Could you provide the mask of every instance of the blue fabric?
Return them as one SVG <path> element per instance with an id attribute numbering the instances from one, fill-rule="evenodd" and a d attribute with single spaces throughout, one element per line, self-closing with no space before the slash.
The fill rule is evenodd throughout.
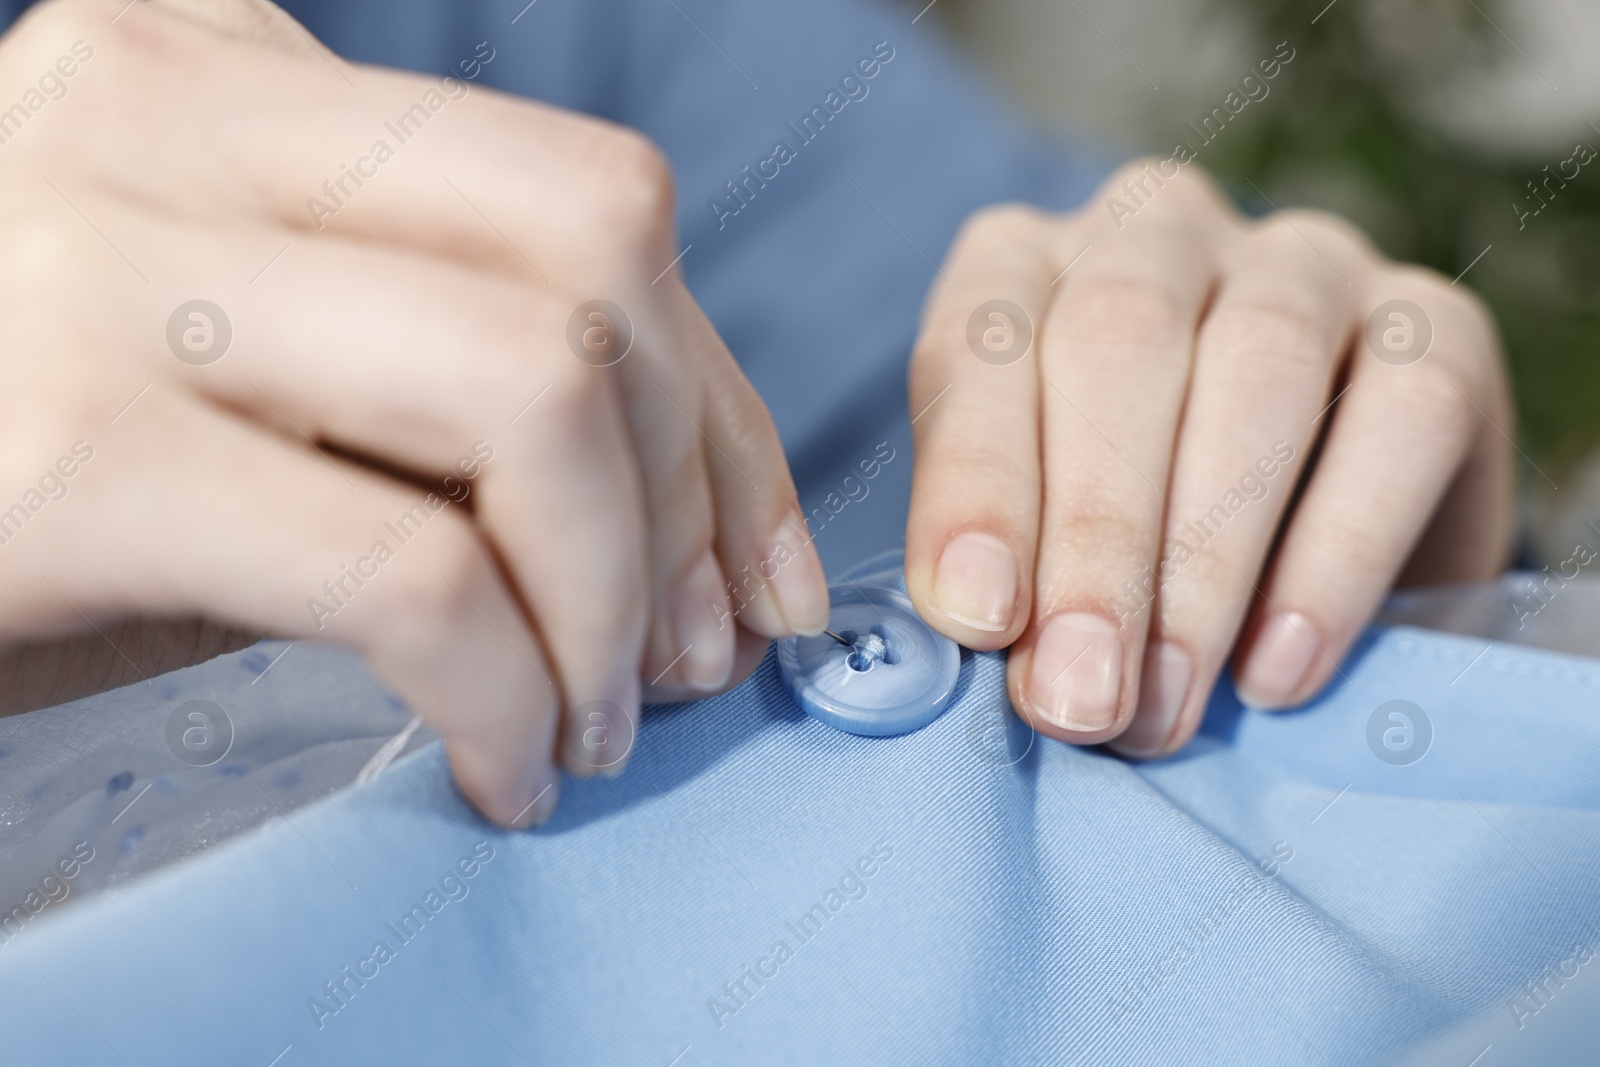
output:
<path id="1" fill-rule="evenodd" d="M 721 698 L 647 713 L 632 766 L 620 780 L 573 783 L 551 825 L 513 835 L 484 826 L 455 794 L 437 749 L 419 753 L 381 778 L 112 895 L 98 895 L 0 949 L 0 1017 L 9 1062 L 229 1064 L 417 1063 L 1344 1064 L 1374 1062 L 1447 1023 L 1496 1006 L 1543 969 L 1596 942 L 1598 818 L 1600 728 L 1586 711 L 1600 685 L 1600 667 L 1589 661 L 1399 628 L 1370 635 L 1344 669 L 1348 680 L 1305 712 L 1245 714 L 1225 687 L 1214 698 L 1206 731 L 1180 758 L 1142 767 L 1013 732 L 1015 762 L 992 743 L 1005 711 L 1002 656 L 964 654 L 957 703 L 924 731 L 888 740 L 844 735 L 798 712 L 769 659 L 747 683 Z M 1372 710 L 1395 698 L 1416 702 L 1435 726 L 1431 751 L 1409 767 L 1380 762 L 1366 741 Z M 855 581 L 895 582 L 894 559 Z"/>

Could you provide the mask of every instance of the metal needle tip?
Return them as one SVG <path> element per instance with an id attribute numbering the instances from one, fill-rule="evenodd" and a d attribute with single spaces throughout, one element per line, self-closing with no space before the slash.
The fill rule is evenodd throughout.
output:
<path id="1" fill-rule="evenodd" d="M 839 643 L 847 647 L 854 647 L 853 643 L 847 640 L 839 634 L 830 629 L 824 628 L 823 632 L 828 636 L 832 638 Z"/>

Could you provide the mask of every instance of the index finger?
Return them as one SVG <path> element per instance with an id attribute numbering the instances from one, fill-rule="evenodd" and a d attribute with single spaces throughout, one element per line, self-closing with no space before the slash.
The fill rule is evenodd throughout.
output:
<path id="1" fill-rule="evenodd" d="M 57 57 L 62 40 L 82 39 L 88 54 L 56 121 L 38 123 L 13 154 L 42 169 L 92 166 L 104 185 L 186 216 L 266 219 L 307 234 L 342 233 L 501 267 L 514 274 L 582 289 L 582 298 L 615 294 L 588 290 L 613 278 L 619 265 L 634 263 L 646 282 L 657 252 L 670 247 L 670 229 L 654 224 L 671 195 L 669 170 L 645 138 L 612 123 L 508 95 L 450 76 L 433 78 L 334 59 L 323 53 L 224 33 L 156 4 L 138 4 L 121 14 L 120 0 L 84 0 L 46 6 L 26 18 L 5 40 L 11 55 Z"/>

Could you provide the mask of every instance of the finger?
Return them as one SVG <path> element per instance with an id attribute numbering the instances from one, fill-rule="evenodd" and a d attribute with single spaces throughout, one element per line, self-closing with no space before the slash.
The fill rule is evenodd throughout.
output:
<path id="1" fill-rule="evenodd" d="M 302 120 L 289 144 L 359 135 L 361 144 L 380 119 L 375 107 L 401 106 L 394 141 L 361 157 L 324 182 L 325 201 L 318 198 L 312 221 L 319 232 L 338 230 L 497 267 L 519 277 L 550 281 L 533 260 L 544 256 L 551 273 L 576 292 L 610 292 L 639 275 L 641 263 L 660 263 L 671 246 L 671 180 L 664 157 L 638 135 L 556 110 L 477 93 L 471 107 L 460 106 L 470 89 L 458 81 L 438 85 L 390 72 L 362 70 L 365 106 L 331 105 L 317 112 L 323 125 L 307 134 Z M 211 215 L 221 210 L 278 219 L 299 227 L 306 182 L 317 171 L 274 147 L 271 158 L 253 159 L 237 183 L 254 185 L 247 196 L 224 202 L 200 194 L 204 191 L 172 192 L 189 179 L 176 174 L 160 182 L 167 192 L 143 191 L 172 209 Z M 219 47 L 192 25 L 157 21 L 141 26 L 137 39 L 115 40 L 117 60 L 159 81 L 149 45 L 159 42 L 162 55 L 197 50 L 207 56 L 227 54 L 230 74 L 280 81 L 299 90 L 314 82 L 310 60 L 291 70 L 291 57 L 238 46 Z M 454 200 L 440 190 L 445 164 L 458 165 L 461 184 L 447 183 Z M 275 120 L 264 111 L 223 105 L 231 115 L 253 114 L 270 126 Z M 42 159 L 75 150 L 68 144 L 45 144 Z M 539 142 L 538 152 L 504 149 L 512 142 Z M 259 170 L 277 158 L 281 168 L 270 177 Z M 379 165 L 391 180 L 368 184 Z M 405 164 L 388 167 L 403 144 Z M 442 194 L 454 210 L 435 210 Z M 419 138 L 420 127 L 429 123 L 429 138 Z M 439 121 L 447 104 L 453 120 Z M 258 151 L 241 143 L 244 156 Z M 318 57 L 321 67 L 340 72 Z"/>
<path id="2" fill-rule="evenodd" d="M 627 758 L 640 703 L 640 667 L 650 608 L 645 516 L 638 471 L 627 448 L 627 430 L 615 396 L 599 381 L 569 384 L 568 399 L 551 405 L 525 430 L 510 437 L 496 456 L 498 467 L 484 477 L 479 496 L 479 520 L 501 550 L 507 566 L 535 618 L 541 638 L 557 664 L 568 717 L 563 746 L 565 766 L 574 774 L 620 773 Z M 605 746 L 621 743 L 622 750 L 589 751 L 593 736 L 581 729 L 582 708 L 603 701 L 621 732 Z M 590 377 L 604 374 L 596 368 L 583 368 Z"/>
<path id="3" fill-rule="evenodd" d="M 49 173 L 92 170 L 106 187 L 180 215 L 270 222 L 305 234 L 336 232 L 484 264 L 547 286 L 553 277 L 583 296 L 612 291 L 620 266 L 636 262 L 664 265 L 671 256 L 671 179 L 666 158 L 641 135 L 598 119 L 510 96 L 451 77 L 439 79 L 353 64 L 228 35 L 159 7 L 137 5 L 113 23 L 121 4 L 86 0 L 47 6 L 8 39 L 15 55 L 56 55 L 61 38 L 87 37 L 96 42 L 94 57 L 73 86 L 74 123 L 45 125 L 13 158 L 15 165 Z M 184 99 L 186 107 L 161 111 L 161 122 L 151 123 L 144 100 Z M 219 146 L 206 169 L 185 164 L 196 144 Z M 124 161 L 137 156 L 148 165 L 130 169 Z"/>
<path id="4" fill-rule="evenodd" d="M 1491 320 L 1474 299 L 1422 270 L 1399 270 L 1379 275 L 1360 306 L 1365 314 L 1395 299 L 1412 302 L 1433 332 L 1432 345 L 1419 361 L 1398 365 L 1377 358 L 1363 337 L 1356 341 L 1349 391 L 1333 411 L 1327 441 L 1264 583 L 1235 663 L 1240 698 L 1255 707 L 1289 707 L 1307 700 L 1326 683 L 1406 561 L 1448 488 L 1463 475 L 1481 480 L 1490 489 L 1463 489 L 1469 496 L 1488 491 L 1505 504 L 1511 475 L 1501 443 L 1512 431 L 1510 411 L 1503 394 Z M 1462 552 L 1470 573 L 1484 574 L 1506 558 L 1512 509 L 1501 506 L 1499 521 L 1454 530 L 1472 546 Z"/>
<path id="5" fill-rule="evenodd" d="M 276 5 L 263 0 L 149 0 L 147 6 L 191 21 L 240 40 L 265 44 L 287 51 L 311 55 L 317 54 L 317 47 L 310 36 L 299 23 Z"/>
<path id="6" fill-rule="evenodd" d="M 612 374 L 580 361 L 566 343 L 571 307 L 498 275 L 401 251 L 382 253 L 332 238 L 298 249 L 255 284 L 234 245 L 257 243 L 256 230 L 202 234 L 198 228 L 123 211 L 118 233 L 135 238 L 164 226 L 167 254 L 154 258 L 156 283 L 131 290 L 132 314 L 151 323 L 139 336 L 148 367 L 255 416 L 297 444 L 324 443 L 456 486 L 434 499 L 465 503 L 470 490 L 480 523 L 501 555 L 553 656 L 568 716 L 594 700 L 614 707 L 622 740 L 637 714 L 642 647 L 651 604 L 642 484 Z M 214 279 L 204 288 L 233 311 L 206 311 L 229 321 L 232 339 L 214 362 L 192 365 L 178 355 L 168 321 L 203 277 Z M 78 326 L 73 343 L 84 352 L 128 345 L 103 325 L 118 318 Z M 566 766 L 579 775 L 595 770 L 578 742 L 597 736 L 575 723 L 564 733 Z M 426 523 L 429 510 L 412 508 L 389 518 L 408 537 Z M 620 772 L 623 757 L 598 764 Z"/>
<path id="7" fill-rule="evenodd" d="M 614 367 L 588 365 L 570 345 L 571 305 L 500 275 L 400 250 L 379 252 L 334 236 L 301 245 L 257 281 L 235 248 L 273 243 L 256 229 L 208 235 L 197 227 L 145 218 L 141 226 L 165 227 L 171 256 L 156 259 L 158 284 L 140 294 L 151 365 L 303 442 L 324 442 L 432 478 L 444 478 L 448 500 L 475 503 L 478 518 L 510 568 L 525 603 L 550 629 L 541 634 L 556 662 L 568 716 L 593 700 L 615 706 L 622 738 L 637 714 L 639 661 L 652 601 L 647 548 L 669 576 L 682 576 L 710 534 L 685 532 L 685 525 L 709 522 L 709 489 L 700 477 L 695 434 L 673 417 L 639 431 L 624 422 Z M 216 362 L 194 367 L 174 356 L 164 325 L 169 306 L 205 276 L 214 279 L 205 289 L 230 309 L 231 345 Z M 653 457 L 658 513 L 650 543 L 635 453 Z M 572 745 L 595 735 L 575 723 L 566 732 L 566 766 L 578 775 L 594 770 Z M 712 684 L 724 680 L 732 662 L 729 643 Z M 119 342 L 108 336 L 84 341 L 90 349 Z M 673 469 L 686 469 L 691 477 L 665 481 Z M 652 358 L 644 344 L 627 358 Z M 139 226 L 128 220 L 122 230 L 138 238 Z M 713 573 L 709 592 L 720 593 L 720 577 Z M 606 758 L 600 765 L 619 771 L 623 763 Z"/>
<path id="8" fill-rule="evenodd" d="M 1398 587 L 1439 585 L 1487 580 L 1505 571 L 1512 561 L 1516 528 L 1516 472 L 1511 456 L 1510 439 L 1500 435 L 1514 433 L 1514 408 L 1505 395 L 1507 386 L 1502 375 L 1497 373 L 1496 397 L 1483 407 L 1486 422 L 1395 582 Z"/>
<path id="9" fill-rule="evenodd" d="M 425 536 L 400 541 L 385 523 L 416 503 L 418 492 L 274 436 L 157 385 L 113 426 L 61 427 L 61 436 L 83 438 L 72 493 L 26 521 L 7 541 L 0 579 L 0 625 L 8 636 L 57 637 L 88 631 L 127 616 L 195 617 L 288 638 L 326 637 L 364 651 L 378 676 L 443 734 L 461 789 L 486 816 L 507 825 L 525 825 L 548 815 L 560 786 L 553 760 L 559 701 L 541 650 L 489 553 L 466 520 L 449 512 L 434 516 Z"/>
<path id="10" fill-rule="evenodd" d="M 700 428 L 717 518 L 717 554 L 729 582 L 726 612 L 717 616 L 718 627 L 738 625 L 766 637 L 820 633 L 828 621 L 829 603 L 825 574 L 808 528 L 800 512 L 796 490 L 776 432 L 765 405 L 719 342 L 712 346 L 713 330 L 698 308 L 684 304 L 684 326 L 706 338 L 699 347 L 701 383 L 705 398 L 705 418 Z"/>
<path id="11" fill-rule="evenodd" d="M 673 372 L 681 347 L 650 302 L 639 299 L 634 316 L 606 301 L 619 322 L 587 327 L 582 308 L 494 272 L 331 236 L 300 244 L 263 274 L 246 248 L 264 257 L 282 235 L 252 227 L 217 230 L 122 209 L 118 237 L 136 240 L 166 234 L 151 265 L 155 285 L 131 288 L 130 313 L 149 322 L 141 353 L 150 366 L 298 438 L 321 441 L 431 480 L 443 479 L 450 500 L 466 503 L 474 475 L 513 506 L 479 513 L 523 583 L 522 594 L 542 618 L 561 620 L 547 647 L 557 656 L 569 713 L 592 699 L 615 703 L 631 721 L 640 665 L 634 634 L 654 603 L 653 647 L 644 677 L 711 691 L 725 683 L 733 666 L 734 644 L 723 577 L 711 550 L 715 530 L 701 437 L 693 423 L 701 401 L 698 377 Z M 198 289 L 216 298 L 204 314 L 218 318 L 213 361 L 191 367 L 170 326 Z M 544 564 L 533 558 L 568 537 L 581 549 L 552 588 L 527 585 Z M 645 396 L 631 395 L 629 427 L 585 415 L 594 406 L 620 410 L 614 395 L 630 382 L 650 382 Z M 110 316 L 82 325 L 76 344 L 88 352 L 128 343 L 105 326 Z M 591 332 L 618 332 L 617 364 L 609 353 L 582 347 Z M 639 518 L 637 456 L 650 489 L 648 526 Z M 509 524 L 511 515 L 539 515 L 562 532 L 539 535 L 543 527 Z M 111 215 L 112 202 L 85 191 L 80 202 Z M 575 422 L 586 436 L 564 442 L 558 428 Z M 634 562 L 647 531 L 651 567 Z M 536 465 L 533 471 L 507 470 L 507 456 Z M 770 458 L 789 485 L 775 441 Z M 578 754 L 568 754 L 571 770 L 583 773 Z M 573 728 L 568 739 L 595 735 Z M 564 483 L 584 494 L 569 499 Z M 57 214 L 71 209 L 44 201 Z"/>
<path id="12" fill-rule="evenodd" d="M 753 673 L 764 659 L 771 643 L 769 639 L 742 626 L 733 626 L 735 649 L 733 667 L 719 691 L 727 691 L 739 685 Z M 702 688 L 679 685 L 670 674 L 658 684 L 646 684 L 643 693 L 643 704 L 668 704 L 702 699 L 708 694 Z"/>
<path id="13" fill-rule="evenodd" d="M 1007 675 L 1017 706 L 1031 708 L 1041 729 L 1063 739 L 1092 744 L 1120 734 L 1132 717 L 1148 618 L 1123 604 L 1150 574 L 1159 544 L 1170 459 L 1188 377 L 1195 326 L 1213 278 L 1210 224 L 1222 215 L 1207 201 L 1215 194 L 1195 181 L 1171 180 L 1126 230 L 1099 223 L 1096 247 L 1062 282 L 1041 332 L 1045 483 L 1033 622 L 1012 652 Z"/>
<path id="14" fill-rule="evenodd" d="M 1054 246 L 1056 233 L 1043 214 L 1027 207 L 1001 207 L 973 217 L 957 240 L 943 270 L 948 282 L 934 283 L 910 369 L 910 398 L 916 453 L 906 544 L 907 589 L 920 614 L 943 633 L 967 647 L 987 650 L 1005 647 L 1017 638 L 1029 618 L 1040 509 L 1039 425 L 1039 361 L 1034 329 L 1044 322 L 1054 280 L 1062 270 Z"/>
<path id="15" fill-rule="evenodd" d="M 1366 283 L 1367 246 L 1346 227 L 1309 212 L 1256 222 L 1229 241 L 1218 290 L 1198 334 L 1196 360 L 1174 462 L 1152 620 L 1134 722 L 1112 745 L 1125 755 L 1152 756 L 1179 748 L 1198 726 L 1211 688 L 1233 644 L 1283 513 L 1347 349 L 1358 289 Z"/>
<path id="16" fill-rule="evenodd" d="M 651 595 L 655 608 L 645 655 L 643 676 L 652 685 L 664 684 L 701 693 L 716 691 L 727 683 L 735 662 L 735 628 L 721 621 L 729 615 L 726 579 L 715 549 L 718 518 L 714 508 L 703 432 L 705 395 L 694 366 L 701 354 L 692 350 L 696 342 L 721 347 L 716 337 L 688 336 L 676 318 L 681 309 L 672 305 L 675 294 L 692 307 L 686 292 L 674 293 L 666 281 L 653 293 L 635 292 L 629 299 L 634 315 L 617 306 L 608 313 L 620 321 L 621 334 L 611 344 L 628 344 L 633 330 L 631 351 L 605 353 L 601 360 L 619 359 L 604 370 L 625 404 L 634 447 L 643 479 L 649 526 Z"/>

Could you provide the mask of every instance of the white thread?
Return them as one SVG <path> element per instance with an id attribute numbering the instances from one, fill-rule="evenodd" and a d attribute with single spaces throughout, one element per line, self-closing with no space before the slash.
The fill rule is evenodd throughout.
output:
<path id="1" fill-rule="evenodd" d="M 357 785 L 364 784 L 374 779 L 386 770 L 399 755 L 419 727 L 422 721 L 420 717 L 413 717 L 403 730 L 385 742 L 359 771 L 355 779 Z"/>

